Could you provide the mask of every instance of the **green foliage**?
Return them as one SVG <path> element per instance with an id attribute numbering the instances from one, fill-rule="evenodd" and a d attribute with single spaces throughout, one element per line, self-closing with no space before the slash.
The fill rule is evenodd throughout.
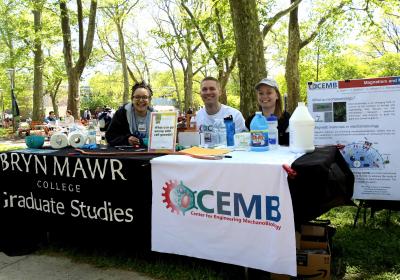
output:
<path id="1" fill-rule="evenodd" d="M 373 60 L 370 66 L 372 70 L 373 69 L 376 76 L 398 76 L 400 72 L 400 66 L 399 62 L 400 58 L 400 53 L 386 53 L 383 55 Z"/>
<path id="2" fill-rule="evenodd" d="M 174 83 L 172 77 L 172 75 L 170 71 L 160 71 L 155 73 L 154 73 L 152 77 L 152 83 L 151 83 L 154 94 L 154 97 L 162 97 L 173 98 L 177 99 L 177 94 Z M 179 90 L 183 93 L 183 76 L 182 72 L 179 71 L 177 74 L 177 78 L 179 86 Z"/>
<path id="3" fill-rule="evenodd" d="M 91 78 L 89 82 L 90 88 L 90 94 L 82 96 L 81 104 L 81 108 L 89 108 L 93 110 L 99 107 L 108 106 L 115 109 L 122 105 L 123 84 L 122 77 L 118 72 L 114 72 L 109 75 L 101 74 L 99 73 Z"/>
<path id="4" fill-rule="evenodd" d="M 240 108 L 240 90 L 239 83 L 238 70 L 237 68 L 231 73 L 231 78 L 228 83 L 226 88 L 227 92 L 227 105 L 228 105 L 235 108 L 239 110 Z"/>
<path id="5" fill-rule="evenodd" d="M 163 97 L 171 99 L 178 101 L 177 91 L 176 91 L 174 82 L 172 78 L 172 74 L 171 71 L 161 71 L 153 74 L 152 79 L 152 83 L 151 83 L 154 93 L 154 97 Z M 183 82 L 183 75 L 182 71 L 177 71 L 177 78 L 178 86 L 181 96 L 181 108 L 185 107 L 184 106 L 184 102 L 183 93 L 184 89 Z M 193 88 L 193 104 L 196 109 L 202 102 L 200 97 L 198 93 L 199 91 L 199 87 L 197 83 L 194 83 Z"/>
<path id="6" fill-rule="evenodd" d="M 400 72 L 399 65 L 399 32 L 400 21 L 398 15 L 400 2 L 396 0 L 381 1 L 377 0 L 363 1 L 355 1 L 345 0 L 347 9 L 345 13 L 336 15 L 327 21 L 312 43 L 303 48 L 300 54 L 300 100 L 306 100 L 307 82 L 312 81 L 354 79 L 384 76 L 398 76 Z M 33 61 L 32 53 L 35 36 L 33 29 L 33 3 L 43 5 L 42 28 L 37 34 L 43 42 L 45 61 L 43 66 L 44 74 L 44 89 L 47 93 L 52 92 L 54 83 L 60 79 L 66 81 L 64 60 L 60 47 L 62 39 L 59 17 L 59 7 L 57 1 L 40 1 L 4 0 L 0 3 L 0 71 L 0 88 L 3 96 L 5 110 L 11 110 L 10 89 L 9 79 L 4 75 L 6 68 L 16 67 L 15 91 L 23 119 L 30 116 L 32 111 Z M 171 7 L 170 11 L 177 28 L 181 31 L 178 35 L 174 33 L 172 26 L 166 23 L 166 15 L 159 10 L 165 3 L 174 1 L 157 0 L 158 5 L 154 7 L 154 17 L 162 22 L 161 27 L 151 31 L 159 40 L 161 48 L 176 52 L 171 57 L 176 70 L 182 102 L 184 97 L 182 65 L 186 66 L 187 47 L 202 43 L 193 56 L 193 70 L 203 67 L 195 76 L 193 86 L 193 101 L 195 107 L 201 106 L 202 102 L 198 93 L 198 78 L 204 74 L 218 76 L 219 70 L 224 68 L 236 50 L 228 0 L 184 1 L 194 14 L 195 23 L 176 1 Z M 122 76 L 118 67 L 120 61 L 116 60 L 113 64 L 106 62 L 111 75 L 101 73 L 93 75 L 93 69 L 87 68 L 84 73 L 83 80 L 88 76 L 93 77 L 90 83 L 92 95 L 82 97 L 82 106 L 93 108 L 106 104 L 115 108 L 121 104 L 122 96 Z M 125 42 L 129 64 L 135 75 L 146 77 L 141 71 L 146 63 L 151 66 L 149 57 L 159 62 L 166 62 L 165 55 L 155 51 L 147 56 L 147 50 L 154 47 L 153 38 L 148 38 L 141 28 L 141 16 L 136 22 L 129 17 L 123 17 Z M 287 15 L 277 23 L 265 39 L 266 64 L 270 76 L 278 80 L 282 94 L 286 92 L 286 83 L 283 77 L 283 68 L 286 62 L 287 48 Z M 338 0 L 302 1 L 300 8 L 301 34 L 302 40 L 316 30 L 319 19 L 333 7 L 342 2 Z M 177 99 L 171 72 L 155 67 L 151 74 L 151 83 L 155 89 L 155 96 L 170 96 Z M 282 6 L 279 1 L 257 0 L 261 28 L 278 11 L 288 6 L 289 2 Z M 98 17 L 100 41 L 104 44 L 103 36 L 108 35 L 117 57 L 119 52 L 114 25 L 107 21 L 103 14 L 99 13 Z M 234 107 L 239 108 L 239 91 L 238 72 L 233 73 L 227 86 L 228 104 Z M 98 67 L 108 59 L 96 42 L 87 66 L 104 71 L 105 67 Z M 207 50 L 195 27 L 196 22 L 206 38 L 209 49 Z M 107 0 L 103 6 L 118 4 L 124 2 L 119 0 Z M 71 10 L 71 24 L 76 26 L 76 11 Z M 63 103 L 66 92 L 61 90 L 56 99 Z M 76 38 L 73 38 L 74 54 L 75 59 L 77 51 Z M 132 68 L 133 62 L 137 63 L 139 70 Z M 318 79 L 317 76 L 317 59 L 319 59 Z M 83 12 L 87 15 L 87 1 Z M 146 56 L 139 48 L 145 48 Z M 221 29 L 223 34 L 223 40 L 219 35 Z M 352 8 L 347 7 L 352 1 Z M 217 58 L 218 63 L 212 58 Z"/>

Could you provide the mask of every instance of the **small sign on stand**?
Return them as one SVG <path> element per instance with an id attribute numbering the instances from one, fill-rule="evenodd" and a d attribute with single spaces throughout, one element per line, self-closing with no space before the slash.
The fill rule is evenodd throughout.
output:
<path id="1" fill-rule="evenodd" d="M 152 152 L 175 152 L 177 129 L 177 112 L 152 112 L 151 115 L 150 128 L 148 146 L 148 150 Z"/>

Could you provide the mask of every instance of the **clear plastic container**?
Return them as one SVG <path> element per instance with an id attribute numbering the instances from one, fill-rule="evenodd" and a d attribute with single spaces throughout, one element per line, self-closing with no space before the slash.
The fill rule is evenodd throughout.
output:
<path id="1" fill-rule="evenodd" d="M 256 112 L 256 113 L 250 124 L 250 131 L 251 137 L 250 150 L 259 152 L 268 151 L 269 147 L 268 146 L 268 126 L 267 122 L 262 114 L 262 112 Z"/>
<path id="2" fill-rule="evenodd" d="M 277 149 L 279 145 L 279 141 L 278 122 L 278 117 L 272 114 L 270 116 L 265 119 L 267 119 L 268 127 L 268 136 L 269 148 L 272 149 Z"/>
<path id="3" fill-rule="evenodd" d="M 190 119 L 190 124 L 189 122 L 190 129 L 196 130 L 197 128 L 196 122 L 196 118 L 193 114 Z"/>
<path id="4" fill-rule="evenodd" d="M 221 119 L 216 119 L 214 125 L 215 130 L 217 135 L 218 135 L 218 141 L 217 145 L 227 146 L 227 140 L 226 127 L 224 121 Z"/>
<path id="5" fill-rule="evenodd" d="M 96 144 L 96 127 L 94 123 L 95 122 L 89 121 L 88 129 L 87 130 L 87 134 L 88 144 Z"/>

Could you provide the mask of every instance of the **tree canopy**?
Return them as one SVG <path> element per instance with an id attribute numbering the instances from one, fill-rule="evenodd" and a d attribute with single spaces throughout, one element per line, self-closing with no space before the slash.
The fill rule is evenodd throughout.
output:
<path id="1" fill-rule="evenodd" d="M 131 84 L 143 80 L 152 83 L 156 97 L 175 98 L 181 111 L 203 105 L 199 96 L 199 81 L 206 76 L 214 76 L 220 80 L 222 88 L 221 102 L 239 108 L 246 117 L 256 109 L 256 99 L 254 93 L 254 84 L 266 75 L 278 81 L 281 93 L 288 93 L 289 99 L 288 111 L 292 111 L 299 100 L 306 100 L 306 86 L 308 81 L 351 79 L 384 76 L 398 76 L 400 72 L 398 61 L 400 53 L 400 2 L 395 0 L 382 1 L 376 0 L 273 0 L 267 1 L 245 0 L 145 0 L 141 1 L 117 0 L 57 0 L 47 1 L 39 0 L 21 1 L 0 0 L 0 69 L 0 104 L 2 113 L 11 111 L 10 81 L 6 75 L 7 69 L 15 69 L 15 91 L 22 118 L 42 119 L 46 111 L 53 110 L 58 114 L 65 114 L 60 108 L 71 109 L 77 118 L 83 106 L 93 110 L 106 105 L 116 108 L 129 100 Z"/>

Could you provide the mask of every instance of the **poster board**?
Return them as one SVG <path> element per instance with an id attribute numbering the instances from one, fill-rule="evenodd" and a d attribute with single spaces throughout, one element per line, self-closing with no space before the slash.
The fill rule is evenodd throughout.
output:
<path id="1" fill-rule="evenodd" d="M 337 81 L 313 82 L 308 83 L 308 108 L 315 121 L 315 145 L 343 144 L 342 154 L 349 165 L 355 176 L 355 186 L 353 198 L 357 199 L 380 200 L 400 200 L 400 145 L 400 94 L 400 77 L 383 77 L 378 78 Z"/>
<path id="2" fill-rule="evenodd" d="M 175 152 L 177 129 L 177 112 L 152 112 L 151 114 L 150 127 L 148 147 L 148 150 L 152 152 Z"/>

